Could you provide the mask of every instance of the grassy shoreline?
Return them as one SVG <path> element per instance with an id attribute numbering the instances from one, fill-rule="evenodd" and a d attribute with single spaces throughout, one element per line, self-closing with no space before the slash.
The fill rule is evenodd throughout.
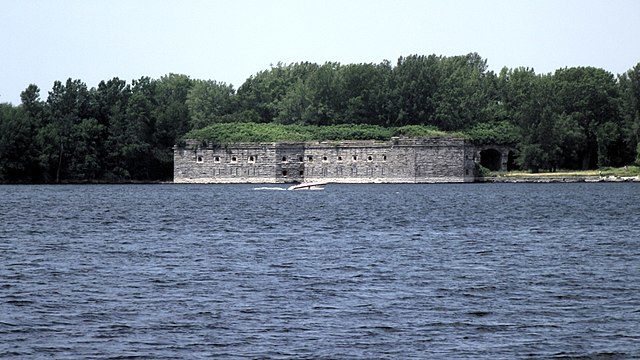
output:
<path id="1" fill-rule="evenodd" d="M 493 172 L 487 177 L 482 178 L 482 181 L 514 181 L 518 180 L 536 182 L 534 181 L 546 182 L 554 180 L 561 181 L 576 181 L 580 180 L 607 181 L 621 181 L 630 180 L 640 181 L 640 166 L 626 166 L 618 168 L 613 168 L 609 167 L 591 170 L 560 170 L 552 172 L 541 172 L 535 173 L 523 171 L 497 172 Z"/>

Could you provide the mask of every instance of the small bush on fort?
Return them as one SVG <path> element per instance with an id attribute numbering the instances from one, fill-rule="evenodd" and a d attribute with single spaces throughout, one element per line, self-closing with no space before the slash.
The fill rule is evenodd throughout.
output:
<path id="1" fill-rule="evenodd" d="M 435 126 L 411 125 L 405 125 L 407 126 L 398 127 L 393 129 L 393 136 L 418 138 L 433 137 L 452 136 L 453 133 L 449 133 L 441 131 Z"/>
<path id="2" fill-rule="evenodd" d="M 355 125 L 351 124 L 344 124 L 346 125 L 324 126 L 315 127 L 311 130 L 314 134 L 314 139 L 319 141 L 326 140 L 387 140 L 391 138 L 392 132 L 390 129 L 375 125 L 365 125 L 359 124 Z"/>

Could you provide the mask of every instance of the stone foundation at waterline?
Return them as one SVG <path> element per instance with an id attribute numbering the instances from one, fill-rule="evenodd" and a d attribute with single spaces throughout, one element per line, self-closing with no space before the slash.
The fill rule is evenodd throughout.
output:
<path id="1" fill-rule="evenodd" d="M 291 143 L 241 143 L 214 146 L 195 141 L 189 141 L 183 146 L 174 146 L 174 183 L 281 183 L 304 182 L 359 183 L 430 183 L 473 182 L 476 177 L 477 152 L 475 147 L 464 139 L 448 138 L 431 138 L 427 139 L 393 139 L 389 141 L 338 141 Z"/>

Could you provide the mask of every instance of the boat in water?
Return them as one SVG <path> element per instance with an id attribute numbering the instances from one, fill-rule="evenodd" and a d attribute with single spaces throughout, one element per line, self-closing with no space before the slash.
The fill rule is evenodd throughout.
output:
<path id="1" fill-rule="evenodd" d="M 328 182 L 309 182 L 307 183 L 303 183 L 291 186 L 286 190 L 324 190 L 324 185 L 328 184 Z"/>
<path id="2" fill-rule="evenodd" d="M 328 182 L 309 182 L 305 183 L 302 183 L 290 186 L 288 188 L 276 187 L 258 187 L 252 189 L 254 190 L 274 191 L 295 190 L 324 190 L 323 186 L 328 184 Z"/>

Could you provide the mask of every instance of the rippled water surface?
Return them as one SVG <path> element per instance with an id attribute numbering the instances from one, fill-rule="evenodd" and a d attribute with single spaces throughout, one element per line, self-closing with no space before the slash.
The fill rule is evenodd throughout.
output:
<path id="1" fill-rule="evenodd" d="M 255 191 L 251 185 L 0 186 L 0 358 L 208 358 L 213 357 L 286 358 L 640 358 L 640 184 L 465 184 L 461 185 L 330 185 L 323 191 Z"/>

